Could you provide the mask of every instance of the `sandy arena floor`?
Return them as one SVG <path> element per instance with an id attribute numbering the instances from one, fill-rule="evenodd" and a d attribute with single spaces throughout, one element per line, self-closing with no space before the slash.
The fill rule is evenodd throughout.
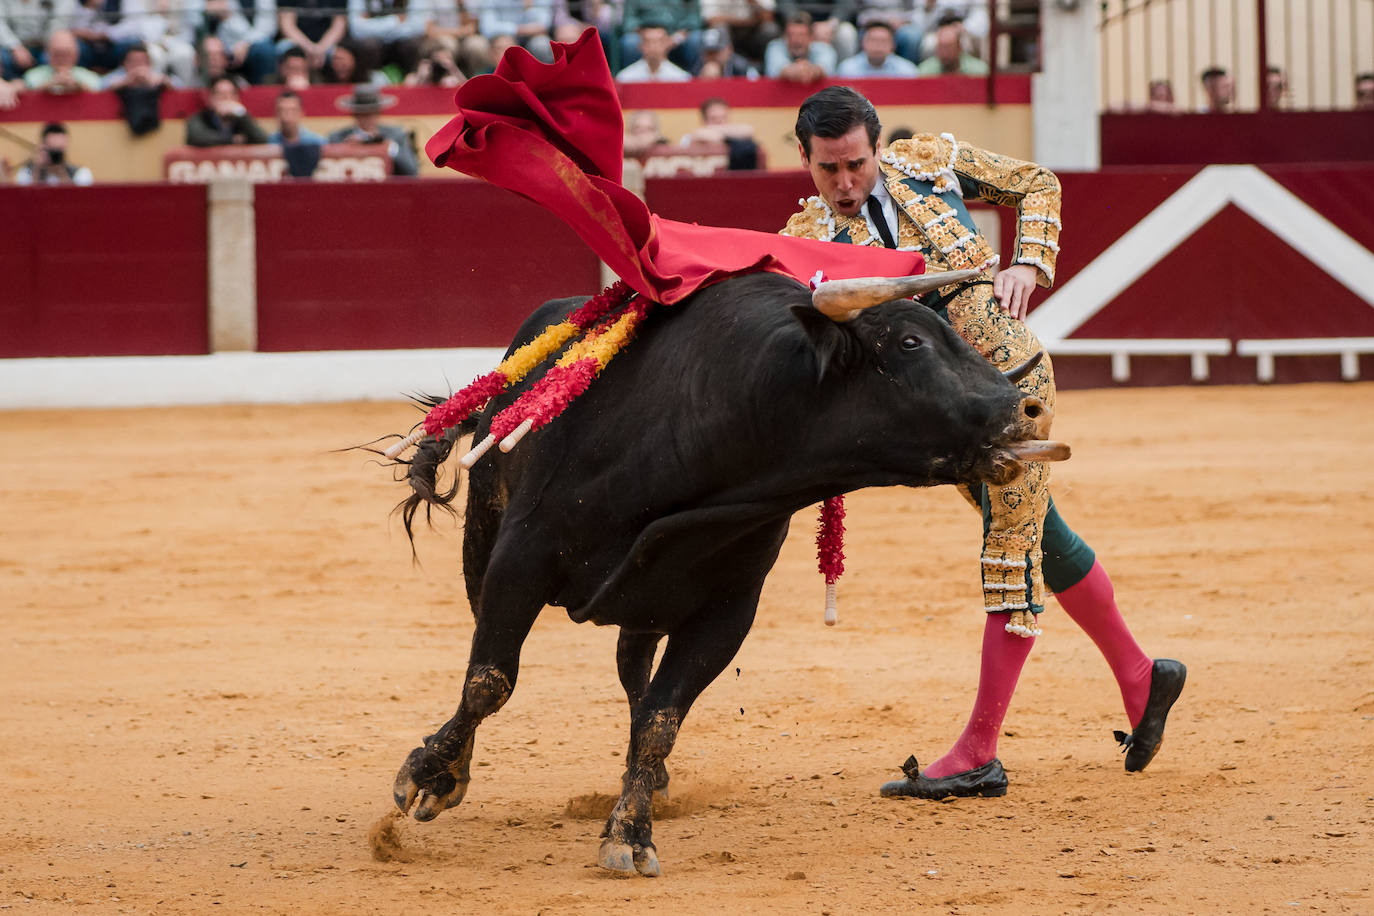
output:
<path id="1" fill-rule="evenodd" d="M 762 599 L 758 623 L 733 667 L 698 702 L 670 759 L 672 796 L 656 827 L 663 879 L 616 879 L 593 866 L 601 821 L 617 788 L 628 718 L 612 665 L 615 634 L 547 612 L 530 637 L 515 698 L 478 732 L 473 785 L 465 803 L 429 825 L 401 822 L 398 860 L 375 861 L 367 833 L 390 810 L 390 781 L 406 753 L 454 709 L 472 625 L 459 583 L 459 531 L 448 522 L 420 538 L 420 569 L 389 510 L 403 491 L 361 453 L 331 450 L 408 426 L 416 415 L 404 405 L 0 413 L 1 619 L 0 910 L 161 913 L 431 913 L 1010 912 L 1374 912 L 1374 495 L 1369 482 L 1374 383 L 1350 385 L 1065 392 L 1055 433 L 1075 445 L 1076 458 L 1056 469 L 1056 501 L 1112 571 L 1123 606 L 1147 652 L 1183 658 L 1191 672 L 1160 755 L 1146 774 L 1125 775 L 1110 730 L 1126 727 L 1115 686 L 1093 645 L 1054 607 L 1009 715 L 1000 751 L 1013 783 L 1006 799 L 933 803 L 880 799 L 876 789 L 910 753 L 933 760 L 956 735 L 972 701 L 981 618 L 975 574 L 978 521 L 951 490 L 865 492 L 851 497 L 840 627 L 825 629 L 808 512 L 800 516 Z"/>

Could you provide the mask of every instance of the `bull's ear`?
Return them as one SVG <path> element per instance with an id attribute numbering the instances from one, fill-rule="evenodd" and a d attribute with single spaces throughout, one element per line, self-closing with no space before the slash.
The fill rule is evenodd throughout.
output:
<path id="1" fill-rule="evenodd" d="M 832 363 L 841 363 L 849 340 L 848 333 L 837 323 L 810 305 L 792 305 L 790 310 L 805 332 L 816 354 L 818 371 L 817 380 L 824 378 Z"/>

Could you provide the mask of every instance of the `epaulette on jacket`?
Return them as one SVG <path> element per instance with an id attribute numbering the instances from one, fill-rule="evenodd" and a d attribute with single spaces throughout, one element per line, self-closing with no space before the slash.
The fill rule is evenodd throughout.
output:
<path id="1" fill-rule="evenodd" d="M 819 240 L 831 240 L 836 232 L 834 213 L 819 195 L 797 201 L 804 208 L 791 216 L 781 234 L 789 236 Z"/>
<path id="2" fill-rule="evenodd" d="M 954 168 L 958 152 L 958 144 L 953 135 L 945 133 L 937 136 L 932 134 L 918 134 L 909 139 L 895 141 L 881 153 L 881 161 L 911 178 L 932 182 L 937 193 L 958 189 L 958 180 Z"/>

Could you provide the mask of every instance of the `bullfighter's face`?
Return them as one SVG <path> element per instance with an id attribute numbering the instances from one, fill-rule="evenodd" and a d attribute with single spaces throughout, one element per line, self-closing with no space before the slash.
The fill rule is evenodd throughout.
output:
<path id="1" fill-rule="evenodd" d="M 875 144 L 870 143 L 866 128 L 859 124 L 842 136 L 837 138 L 811 137 L 809 155 L 806 147 L 800 147 L 803 165 L 809 169 L 816 189 L 832 210 L 849 217 L 857 216 L 871 194 L 880 174 Z"/>

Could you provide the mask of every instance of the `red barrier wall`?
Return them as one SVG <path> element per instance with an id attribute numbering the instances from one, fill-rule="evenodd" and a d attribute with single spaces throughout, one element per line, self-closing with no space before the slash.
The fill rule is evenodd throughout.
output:
<path id="1" fill-rule="evenodd" d="M 573 232 L 541 209 L 506 191 L 473 181 L 418 182 L 396 181 L 378 185 L 298 183 L 256 186 L 259 349 L 264 351 L 507 346 L 520 322 L 539 303 L 559 296 L 594 293 L 600 288 L 599 263 Z"/>
<path id="2" fill-rule="evenodd" d="M 0 188 L 0 357 L 99 355 L 202 354 L 208 351 L 206 235 L 206 209 L 204 188 L 161 186 L 103 186 L 86 188 Z"/>
<path id="3" fill-rule="evenodd" d="M 705 225 L 740 228 L 776 233 L 799 208 L 797 200 L 816 193 L 808 172 L 797 170 L 790 172 L 755 173 L 751 172 L 729 173 L 708 178 L 654 178 L 645 182 L 645 201 L 651 211 L 665 218 Z"/>
<path id="4" fill-rule="evenodd" d="M 1091 264 L 1130 275 L 1120 294 L 1080 290 L 1072 321 L 1057 332 L 1067 340 L 1110 340 L 1374 338 L 1374 313 L 1363 278 L 1374 272 L 1374 165 L 1217 167 L 1199 178 L 1199 167 L 1121 169 L 1064 174 L 1064 227 L 1056 288 L 1037 293 L 1033 325 L 1054 311 L 1036 314 Z M 592 293 L 600 284 L 597 259 L 568 229 L 533 205 L 505 191 L 471 181 L 422 182 L 401 180 L 375 185 L 292 183 L 256 186 L 260 350 L 504 346 L 531 308 L 550 297 Z M 207 344 L 204 188 L 99 186 L 85 189 L 0 189 L 0 356 L 203 353 Z M 776 232 L 811 188 L 804 172 L 651 180 L 645 191 L 652 210 L 674 219 Z M 1131 385 L 1190 382 L 1189 356 L 1131 356 Z M 1198 228 L 1173 230 L 1174 220 L 1148 219 L 1160 206 L 1192 206 L 1199 187 L 1229 189 Z M 1112 384 L 1108 356 L 1061 356 L 1055 359 L 1063 386 Z M 1276 362 L 1276 381 L 1339 378 L 1339 358 L 1282 355 Z M 1210 357 L 1210 381 L 1246 383 L 1256 380 L 1255 357 Z M 1125 248 L 1114 244 L 1145 220 L 1154 237 Z M 1008 254 L 1013 220 L 1004 217 L 1001 250 Z M 1296 215 L 1303 226 L 1301 241 L 1283 221 Z M 1361 375 L 1374 374 L 1374 356 L 1360 358 Z M 1332 275 L 1338 265 L 1353 278 L 1349 288 Z M 1308 257 L 1293 246 L 1302 241 L 1315 247 Z"/>
<path id="5" fill-rule="evenodd" d="M 1231 202 L 1188 236 L 1170 241 L 1164 254 L 1119 295 L 1106 302 L 1069 335 L 1070 339 L 1175 339 L 1179 338 L 1280 339 L 1374 337 L 1374 308 L 1282 238 L 1283 226 L 1265 216 L 1286 191 L 1294 195 L 1318 216 L 1368 250 L 1374 250 L 1374 165 L 1326 165 L 1267 166 L 1261 170 L 1281 187 L 1245 201 L 1256 217 Z M 1058 260 L 1058 290 L 1199 173 L 1199 167 L 1107 169 L 1096 173 L 1060 173 L 1064 191 L 1062 249 Z M 1132 357 L 1130 385 L 1189 384 L 1187 356 Z M 1277 360 L 1275 382 L 1339 379 L 1337 356 L 1286 356 Z M 1072 387 L 1111 385 L 1110 366 L 1106 357 L 1072 357 L 1056 356 L 1057 373 Z M 1232 355 L 1210 359 L 1211 383 L 1250 383 L 1256 380 L 1255 358 Z M 1374 374 L 1374 356 L 1362 356 L 1361 378 Z M 1133 260 L 1155 257 L 1154 251 L 1140 251 Z M 1036 297 L 1037 308 L 1047 302 L 1043 290 Z"/>
<path id="6" fill-rule="evenodd" d="M 1219 163 L 1329 163 L 1374 161 L 1374 110 L 1289 112 L 1275 111 L 1217 114 L 1104 113 L 1100 119 L 1101 165 L 1175 165 Z"/>

